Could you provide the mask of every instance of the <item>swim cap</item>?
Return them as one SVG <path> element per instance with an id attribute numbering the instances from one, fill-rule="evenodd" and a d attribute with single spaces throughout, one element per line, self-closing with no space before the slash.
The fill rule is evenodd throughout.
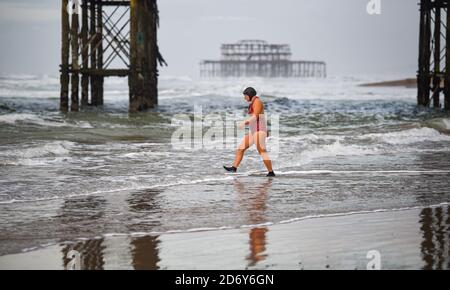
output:
<path id="1" fill-rule="evenodd" d="M 248 95 L 249 97 L 253 97 L 257 95 L 257 93 L 255 89 L 251 87 L 247 87 L 243 92 L 244 95 Z"/>

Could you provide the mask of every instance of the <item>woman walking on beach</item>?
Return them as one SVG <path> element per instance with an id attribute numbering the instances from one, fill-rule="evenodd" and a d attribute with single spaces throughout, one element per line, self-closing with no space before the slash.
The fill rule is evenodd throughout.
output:
<path id="1" fill-rule="evenodd" d="M 250 129 L 250 133 L 245 135 L 236 152 L 236 156 L 232 166 L 230 167 L 224 166 L 224 169 L 230 172 L 236 172 L 243 158 L 245 151 L 254 144 L 255 144 L 259 154 L 260 154 L 263 159 L 264 164 L 268 171 L 267 176 L 275 176 L 273 170 L 271 161 L 266 150 L 266 140 L 268 133 L 264 112 L 264 106 L 257 94 L 256 90 L 252 87 L 248 87 L 243 92 L 245 100 L 250 103 L 248 109 L 248 114 L 252 116 L 239 124 L 239 128 L 243 129 L 247 124 Z"/>

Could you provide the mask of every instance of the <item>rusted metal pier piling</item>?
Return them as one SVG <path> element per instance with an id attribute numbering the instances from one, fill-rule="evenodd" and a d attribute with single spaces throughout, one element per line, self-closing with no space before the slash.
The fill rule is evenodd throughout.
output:
<path id="1" fill-rule="evenodd" d="M 421 0 L 420 5 L 420 20 L 419 43 L 419 64 L 417 76 L 417 84 L 418 90 L 417 101 L 419 106 L 429 107 L 432 99 L 433 108 L 443 108 L 448 111 L 450 110 L 450 14 L 447 12 L 450 11 L 450 0 Z M 440 98 L 443 92 L 443 102 Z"/>
<path id="2" fill-rule="evenodd" d="M 156 0 L 70 0 L 62 0 L 61 13 L 61 55 L 60 78 L 61 87 L 60 98 L 60 110 L 65 112 L 69 111 L 78 111 L 80 107 L 80 74 L 81 76 L 81 106 L 101 106 L 104 102 L 104 77 L 128 77 L 129 91 L 129 111 L 134 112 L 144 110 L 155 106 L 158 102 L 157 82 L 158 78 L 157 61 L 161 65 L 166 64 L 158 49 L 157 42 L 158 10 Z M 69 85 L 70 87 L 70 103 L 69 100 Z"/>
<path id="3" fill-rule="evenodd" d="M 326 64 L 322 61 L 294 61 L 290 60 L 292 54 L 289 45 L 285 44 L 270 44 L 262 40 L 243 40 L 234 44 L 223 44 L 221 48 L 222 60 L 205 60 L 200 63 L 200 75 L 203 77 L 235 77 L 248 76 L 271 77 L 326 77 Z"/>

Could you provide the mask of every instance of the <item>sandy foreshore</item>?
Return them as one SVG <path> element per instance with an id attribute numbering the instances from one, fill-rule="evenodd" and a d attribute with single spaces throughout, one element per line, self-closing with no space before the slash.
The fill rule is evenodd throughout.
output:
<path id="1" fill-rule="evenodd" d="M 360 84 L 361 87 L 397 87 L 416 88 L 417 86 L 417 80 L 414 78 L 407 78 L 409 79 L 396 80 L 379 82 L 371 83 Z"/>
<path id="2" fill-rule="evenodd" d="M 84 269 L 365 269 L 378 266 L 382 269 L 450 269 L 450 205 L 444 204 L 432 207 L 359 213 L 308 218 L 285 223 L 249 228 L 187 232 L 147 236 L 142 234 L 130 235 L 111 234 L 88 240 L 81 240 L 74 243 L 64 243 L 18 254 L 8 255 L 0 257 L 0 269 L 64 269 L 73 265 L 67 257 L 70 250 L 76 250 L 80 255 L 80 259 L 74 258 L 75 266 Z"/>

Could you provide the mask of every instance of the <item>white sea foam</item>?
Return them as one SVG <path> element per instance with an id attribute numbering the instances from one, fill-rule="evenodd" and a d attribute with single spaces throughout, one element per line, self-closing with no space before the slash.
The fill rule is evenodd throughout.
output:
<path id="1" fill-rule="evenodd" d="M 0 201 L 0 205 L 4 205 L 16 203 L 22 203 L 41 202 L 54 200 L 59 199 L 69 199 L 87 196 L 107 194 L 118 192 L 142 190 L 156 188 L 160 188 L 176 186 L 189 185 L 204 183 L 213 182 L 232 180 L 235 178 L 232 176 L 227 176 L 223 177 L 212 178 L 191 179 L 181 180 L 177 182 L 171 183 L 161 183 L 150 185 L 141 185 L 129 186 L 107 190 L 101 190 L 90 192 L 77 194 L 73 194 L 64 196 L 53 196 L 45 198 L 29 199 L 15 199 Z"/>
<path id="2" fill-rule="evenodd" d="M 258 88 L 260 95 L 283 97 L 306 100 L 316 100 L 320 99 L 335 100 L 341 99 L 350 100 L 404 100 L 415 101 L 415 95 L 410 93 L 411 89 L 397 88 L 378 88 L 358 87 L 361 83 L 374 81 L 374 77 L 353 77 L 331 76 L 326 79 L 274 79 L 269 82 L 264 78 L 244 78 L 210 79 L 193 80 L 190 76 L 177 76 L 161 75 L 159 86 L 162 99 L 166 98 L 181 97 L 185 98 L 201 96 L 214 98 L 219 93 L 230 98 L 242 98 L 241 92 L 247 86 L 253 86 Z M 11 75 L 0 79 L 0 95 L 10 97 L 41 98 L 59 98 L 59 78 L 54 76 L 15 76 Z M 127 85 L 126 80 L 119 78 L 112 78 L 105 81 L 106 98 L 114 99 L 118 98 L 122 99 L 127 98 Z M 173 89 L 175 81 L 177 89 Z"/>
<path id="3" fill-rule="evenodd" d="M 73 127 L 86 129 L 89 128 L 94 128 L 89 122 L 85 121 L 77 121 L 72 124 L 61 120 L 56 119 L 52 119 L 40 116 L 36 114 L 28 113 L 10 113 L 6 114 L 0 115 L 0 123 L 4 123 L 12 125 L 21 124 L 30 124 L 37 125 L 45 127 Z"/>
<path id="4" fill-rule="evenodd" d="M 287 175 L 285 176 L 294 175 L 304 175 L 327 174 L 332 174 L 339 175 L 348 174 L 352 175 L 357 174 L 381 175 L 388 174 L 403 174 L 407 175 L 426 174 L 446 174 L 450 173 L 450 170 L 302 170 L 293 170 L 289 171 L 277 171 L 277 175 Z"/>
<path id="5" fill-rule="evenodd" d="M 382 142 L 387 143 L 394 145 L 402 145 L 418 143 L 425 142 L 429 142 L 450 141 L 450 136 L 443 134 L 436 130 L 432 128 L 422 127 L 424 128 L 415 128 L 401 131 L 382 133 L 370 134 L 366 134 L 361 137 L 373 138 Z"/>
<path id="6" fill-rule="evenodd" d="M 446 130 L 450 130 L 450 119 L 442 119 L 442 121 L 444 125 Z"/>
<path id="7" fill-rule="evenodd" d="M 158 158 L 164 157 L 168 157 L 172 154 L 169 152 L 158 152 L 147 151 L 143 152 L 135 152 L 123 154 L 123 157 L 128 158 L 132 158 L 142 160 L 142 158 L 151 158 L 160 157 Z"/>
<path id="8" fill-rule="evenodd" d="M 47 98 L 55 99 L 55 102 L 57 102 L 59 97 L 59 93 L 56 89 L 54 90 L 46 90 L 34 91 L 30 94 L 30 89 L 22 89 L 20 90 L 16 88 L 14 89 L 0 88 L 0 95 L 4 97 L 18 97 L 22 98 L 43 99 L 49 99 Z"/>
<path id="9" fill-rule="evenodd" d="M 278 140 L 281 144 L 280 149 L 284 152 L 289 152 L 289 160 L 280 159 L 282 164 L 280 168 L 304 165 L 321 158 L 339 156 L 357 156 L 390 153 L 398 151 L 405 152 L 424 151 L 416 146 L 411 146 L 419 143 L 440 142 L 450 142 L 450 136 L 442 133 L 432 128 L 423 127 L 398 131 L 382 133 L 372 133 L 353 136 L 308 134 L 295 136 L 283 137 Z M 355 145 L 366 139 L 373 140 L 365 145 Z M 442 151 L 442 148 L 438 148 L 434 151 Z M 270 148 L 270 139 L 267 146 Z"/>
<path id="10" fill-rule="evenodd" d="M 19 149 L 8 150 L 1 153 L 0 154 L 8 156 L 17 157 L 29 158 L 47 156 L 61 156 L 66 155 L 70 152 L 70 148 L 76 146 L 76 143 L 68 141 L 54 141 L 43 144 L 40 144 L 36 146 Z"/>
<path id="11" fill-rule="evenodd" d="M 0 151 L 0 162 L 4 164 L 11 165 L 26 165 L 30 166 L 37 165 L 42 165 L 60 163 L 65 160 L 68 156 L 70 152 L 71 148 L 75 147 L 76 143 L 68 141 L 53 141 L 47 143 L 30 146 L 29 145 L 25 147 L 5 150 Z"/>
<path id="12" fill-rule="evenodd" d="M 59 127 L 68 126 L 65 124 L 66 123 L 47 120 L 35 114 L 27 113 L 12 113 L 8 114 L 0 115 L 0 122 L 9 124 L 24 123 L 28 123 L 51 127 Z"/>
<path id="13" fill-rule="evenodd" d="M 341 156 L 352 156 L 365 155 L 378 154 L 384 152 L 384 149 L 372 146 L 367 146 L 351 145 L 344 144 L 338 140 L 330 144 L 324 145 L 309 145 L 307 149 L 297 152 L 290 150 L 289 157 L 288 159 L 283 159 L 283 156 L 278 163 L 277 168 L 282 168 L 305 165 L 313 161 L 321 158 Z"/>
<path id="14" fill-rule="evenodd" d="M 450 136 L 431 128 L 416 128 L 394 132 L 365 134 L 357 136 L 325 135 L 320 135 L 310 134 L 279 139 L 281 144 L 280 149 L 281 154 L 276 163 L 276 168 L 279 172 L 280 169 L 305 165 L 322 158 L 327 158 L 341 156 L 353 156 L 376 155 L 397 152 L 421 152 L 425 151 L 416 145 L 421 143 L 426 144 L 433 142 L 450 142 Z M 448 151 L 448 145 L 441 148 L 436 148 L 431 151 L 438 152 Z M 373 141 L 362 145 L 355 145 L 366 139 L 370 139 Z M 328 143 L 322 145 L 319 143 Z M 268 147 L 270 148 L 270 142 Z"/>

